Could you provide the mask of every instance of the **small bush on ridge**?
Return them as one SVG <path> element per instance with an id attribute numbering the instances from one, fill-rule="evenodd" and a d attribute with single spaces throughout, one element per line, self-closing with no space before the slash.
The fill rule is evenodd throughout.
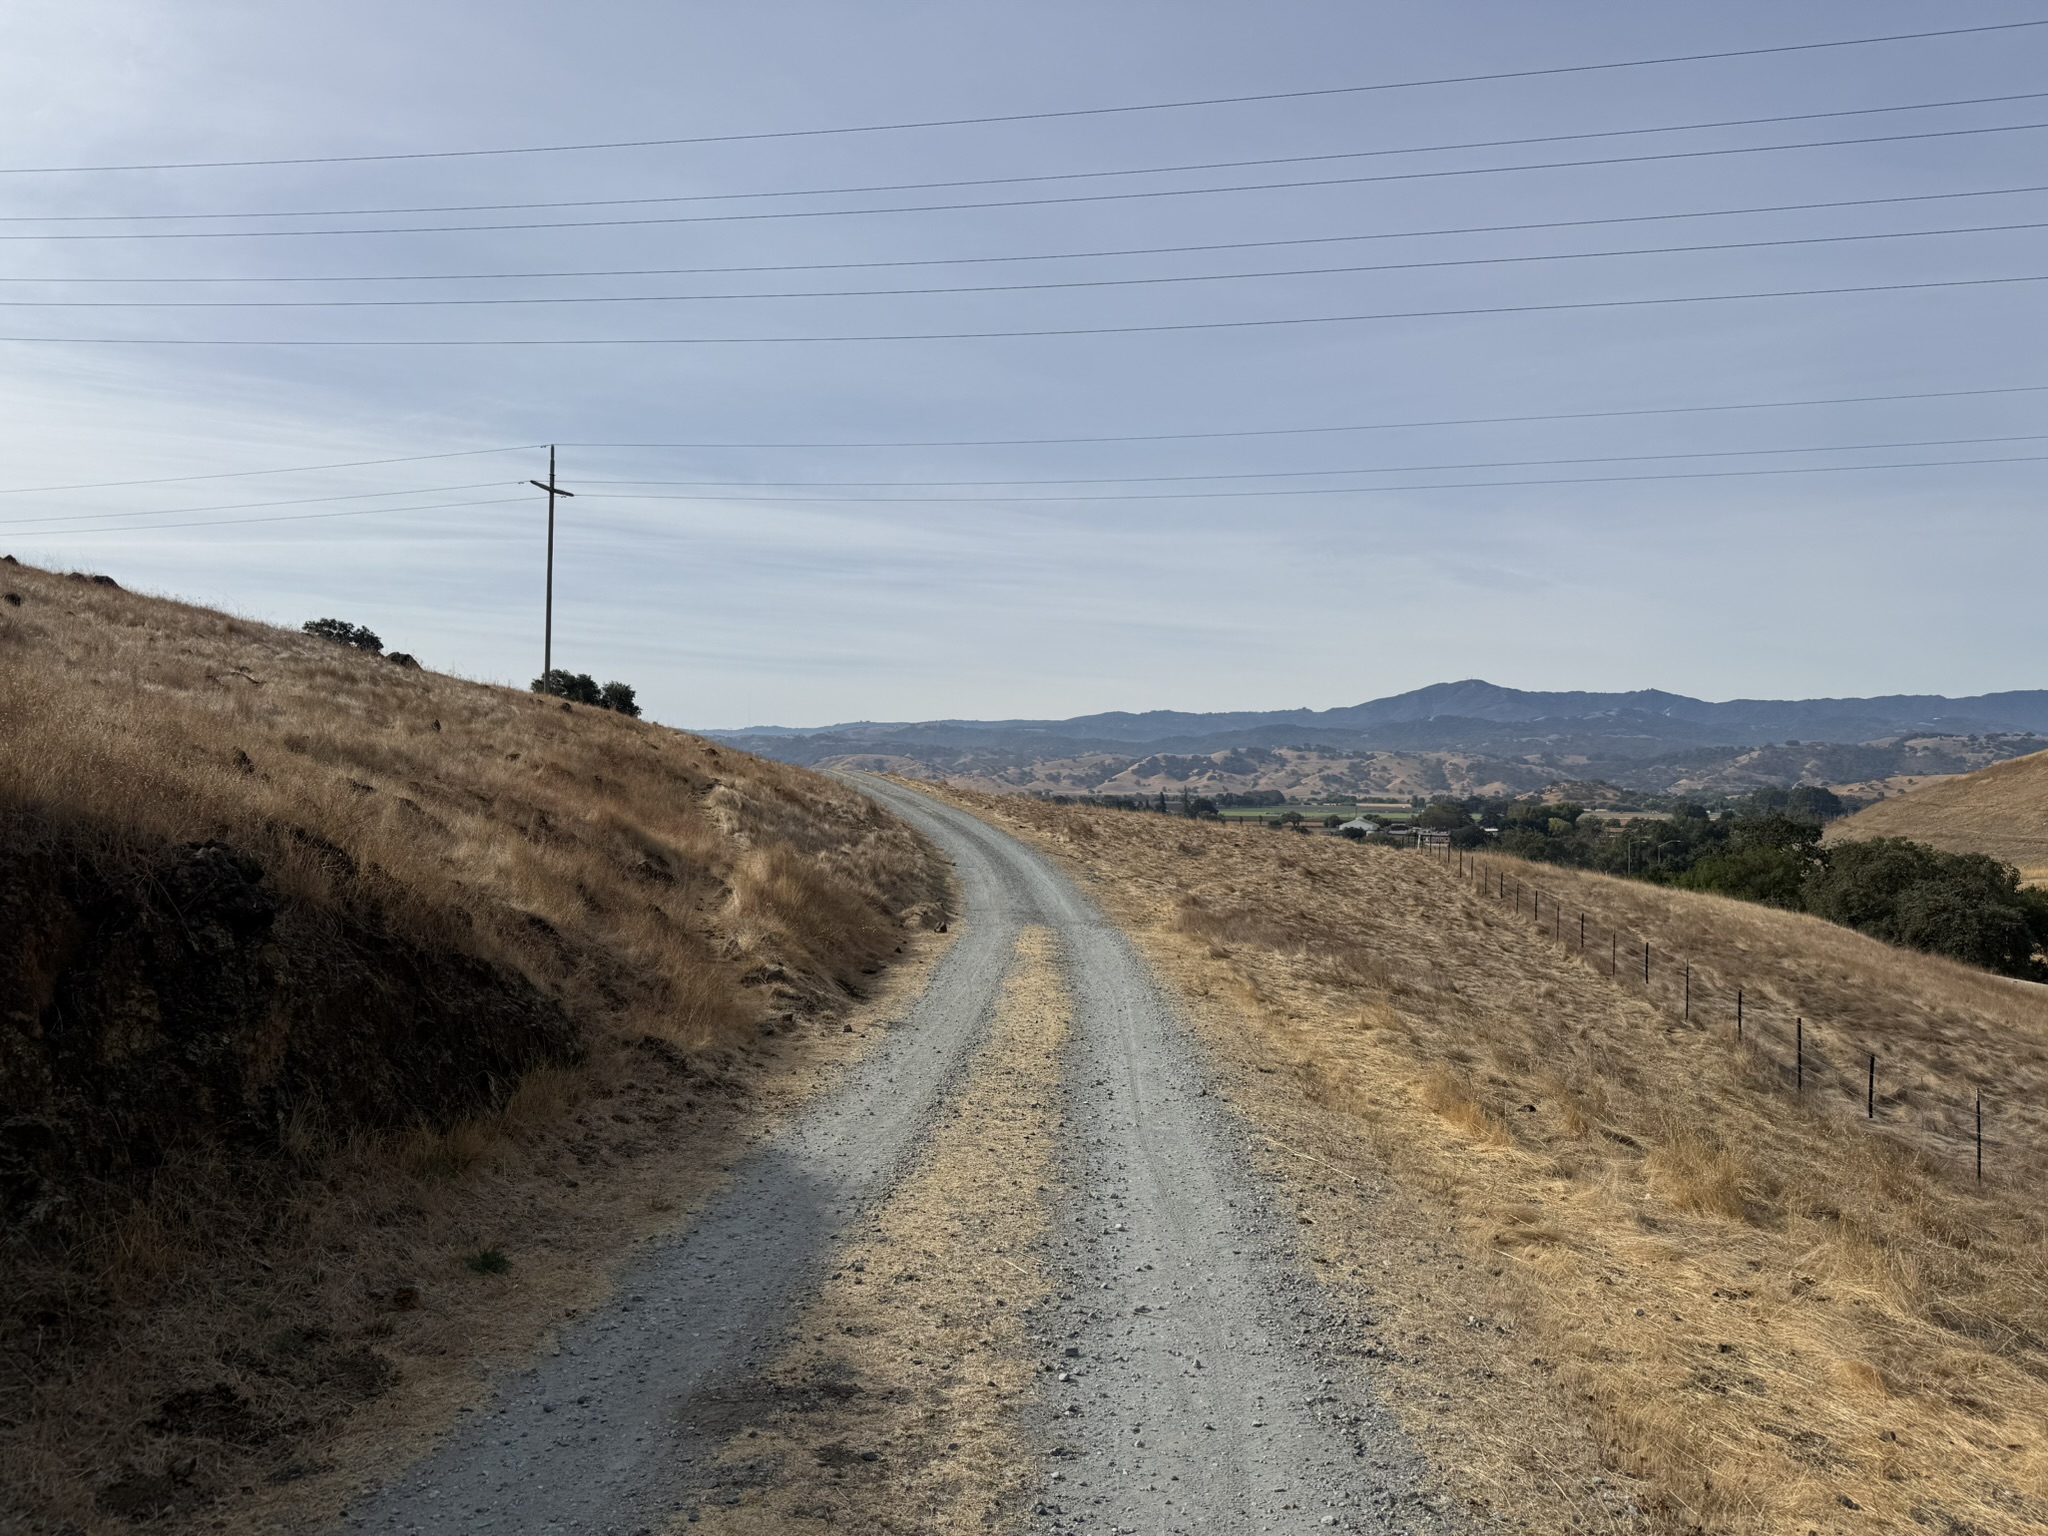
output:
<path id="1" fill-rule="evenodd" d="M 642 713 L 636 702 L 636 691 L 629 685 L 615 679 L 599 684 L 588 674 L 558 668 L 549 670 L 530 684 L 531 692 L 604 709 L 636 718 Z"/>
<path id="2" fill-rule="evenodd" d="M 319 618 L 305 623 L 302 627 L 304 633 L 373 654 L 381 654 L 383 647 L 382 639 L 365 626 L 355 625 L 336 618 Z"/>

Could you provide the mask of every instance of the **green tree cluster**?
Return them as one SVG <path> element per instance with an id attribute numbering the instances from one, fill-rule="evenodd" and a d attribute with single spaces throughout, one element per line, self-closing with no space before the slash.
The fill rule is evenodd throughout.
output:
<path id="1" fill-rule="evenodd" d="M 302 624 L 302 631 L 307 634 L 372 654 L 382 654 L 383 644 L 379 636 L 365 626 L 355 625 L 337 618 L 319 618 Z"/>
<path id="2" fill-rule="evenodd" d="M 531 683 L 531 691 L 573 703 L 580 703 L 637 718 L 641 714 L 634 689 L 628 684 L 614 680 L 599 684 L 588 674 L 570 672 L 565 669 L 551 669 Z"/>
<path id="3" fill-rule="evenodd" d="M 2021 887 L 2016 869 L 1983 854 L 1950 854 L 1900 837 L 1835 844 L 1802 887 L 1806 911 L 1904 946 L 1940 954 L 2009 975 L 2048 978 L 2048 970 L 2036 958 L 2036 952 L 2048 947 L 2048 892 Z"/>
<path id="4" fill-rule="evenodd" d="M 1534 801 L 1437 801 L 1418 817 L 1420 825 L 1450 828 L 1453 842 L 1466 847 L 1484 843 L 1524 859 L 1570 865 L 1803 911 L 1903 946 L 1940 954 L 2014 976 L 2048 979 L 2048 892 L 2021 887 L 2016 869 L 1983 855 L 1947 853 L 1897 837 L 1822 844 L 1823 822 L 1844 813 L 1842 801 L 1823 787 L 1763 790 L 1725 805 L 1717 816 L 1698 803 L 1675 801 L 1667 818 L 1642 818 L 1614 828 L 1575 805 Z"/>

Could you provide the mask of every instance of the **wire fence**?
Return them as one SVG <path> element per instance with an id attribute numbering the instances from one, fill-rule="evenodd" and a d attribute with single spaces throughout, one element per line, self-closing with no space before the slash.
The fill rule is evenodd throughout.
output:
<path id="1" fill-rule="evenodd" d="M 1532 866 L 1484 858 L 1444 843 L 1418 845 L 1415 851 L 1511 910 L 1568 953 L 1640 995 L 1679 1025 L 1706 1032 L 1724 1031 L 1730 1043 L 1745 1050 L 1774 1086 L 1817 1112 L 1855 1113 L 1871 1125 L 1912 1132 L 1929 1141 L 1937 1161 L 1979 1184 L 1986 1180 L 1987 1156 L 1995 1170 L 2003 1144 L 1986 1132 L 1987 1101 L 1983 1082 L 1970 1082 L 1928 1094 L 1887 1075 L 1885 1057 L 1867 1033 L 1784 1006 L 1740 979 L 1731 983 L 1718 968 L 1699 967 L 1685 954 L 1657 949 L 1651 938 L 1567 901 L 1526 876 Z"/>

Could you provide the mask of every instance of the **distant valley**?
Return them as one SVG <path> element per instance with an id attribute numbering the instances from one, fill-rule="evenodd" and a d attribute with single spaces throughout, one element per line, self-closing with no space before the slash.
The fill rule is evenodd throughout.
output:
<path id="1" fill-rule="evenodd" d="M 704 733 L 760 755 L 809 766 L 861 768 L 997 791 L 1073 796 L 1281 792 L 1294 800 L 1337 800 L 1362 796 L 1531 793 L 1562 783 L 1655 795 L 1715 796 L 1804 781 L 1875 799 L 1923 779 L 1966 772 L 2048 747 L 2048 689 L 1959 698 L 1923 695 L 1846 699 L 1705 701 L 1653 689 L 1622 693 L 1531 692 L 1469 679 L 1330 710 L 1109 713 L 1058 720 L 856 722 L 809 729 L 766 727 Z"/>

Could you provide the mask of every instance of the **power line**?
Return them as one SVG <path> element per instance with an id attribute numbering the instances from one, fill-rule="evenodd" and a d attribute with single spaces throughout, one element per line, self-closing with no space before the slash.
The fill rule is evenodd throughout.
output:
<path id="1" fill-rule="evenodd" d="M 1798 466 L 1606 476 L 1426 483 L 1391 486 L 1299 487 L 1236 490 L 969 497 L 834 496 L 830 497 L 666 496 L 589 492 L 590 500 L 692 503 L 806 505 L 890 503 L 897 505 L 953 505 L 1231 499 L 1355 495 L 1454 489 L 1509 488 L 1555 485 L 1611 484 L 1882 471 L 1925 468 L 2048 462 L 2048 454 L 1916 461 L 1892 464 Z"/>
<path id="2" fill-rule="evenodd" d="M 1956 37 L 2010 33 L 2048 25 L 2044 19 L 1619 60 L 1328 87 L 1016 113 L 708 135 L 468 149 L 88 165 L 0 167 L 0 174 L 24 175 L 237 168 L 323 164 L 350 164 L 585 152 L 746 142 L 1059 120 L 1334 97 L 1457 85 L 1576 75 L 1689 63 L 1711 62 Z"/>
<path id="3" fill-rule="evenodd" d="M 978 480 L 873 481 L 757 481 L 581 480 L 585 486 L 652 486 L 714 489 L 845 488 L 917 489 L 1019 485 L 1053 485 L 1182 483 L 1403 473 L 1448 472 L 1496 468 L 1516 468 L 1846 452 L 1880 452 L 1944 446 L 1976 446 L 2048 440 L 2046 433 L 1883 442 L 1536 459 L 1519 459 L 1298 470 L 1274 470 L 1138 476 L 1095 476 Z M 585 494 L 605 497 L 614 493 L 592 491 Z"/>
<path id="4" fill-rule="evenodd" d="M 119 527 L 71 528 L 62 526 L 24 529 L 16 525 L 5 525 L 15 537 L 166 531 L 202 527 L 222 527 L 269 523 L 298 522 L 422 512 L 430 512 L 528 503 L 524 496 L 409 507 L 357 509 L 329 513 L 292 514 L 236 519 L 214 520 L 180 524 L 139 524 Z"/>
<path id="5" fill-rule="evenodd" d="M 448 348 L 775 345 L 1082 337 L 1275 328 L 1433 318 L 1459 318 L 1531 313 L 1552 313 L 2004 286 L 2048 281 L 2048 274 L 1725 293 L 1371 312 L 1347 314 L 1139 324 L 966 331 L 864 333 L 836 335 L 774 336 L 503 338 L 232 338 L 0 335 L 0 343 L 27 344 L 252 347 Z"/>
<path id="6" fill-rule="evenodd" d="M 497 480 L 448 486 L 406 488 L 400 490 L 289 498 L 258 502 L 171 508 L 150 512 L 123 511 L 75 514 L 62 518 L 54 514 L 36 516 L 27 520 L 32 523 L 97 521 L 110 518 L 175 516 L 193 513 L 258 509 L 443 493 L 502 485 L 507 482 Z M 0 527 L 15 525 L 0 523 Z"/>
<path id="7" fill-rule="evenodd" d="M 2048 121 L 1771 145 L 1726 147 L 1497 166 L 1461 167 L 1285 181 L 1247 182 L 1214 187 L 1158 188 L 1037 198 L 889 205 L 867 208 L 807 209 L 606 219 L 302 229 L 0 234 L 0 242 L 105 242 L 257 240 L 665 226 L 859 217 L 915 213 L 1065 206 L 1437 180 L 1561 169 L 1594 168 L 2034 131 L 2048 127 Z"/>
<path id="8" fill-rule="evenodd" d="M 1228 439 L 1504 424 L 1522 424 L 1873 403 L 1886 403 L 2048 392 L 2048 384 L 1870 395 L 1656 407 L 1638 407 L 1613 410 L 1432 419 L 1303 427 L 1227 429 L 1198 432 L 1027 438 L 918 440 L 883 442 L 776 442 L 564 443 L 560 446 L 595 450 L 842 449 L 1036 446 Z"/>
<path id="9" fill-rule="evenodd" d="M 1004 284 L 673 294 L 503 296 L 370 299 L 155 300 L 145 299 L 90 300 L 0 299 L 0 308 L 265 310 L 274 309 L 374 309 L 573 306 L 878 297 L 908 297 L 1056 291 L 1214 283 L 1325 275 L 1344 275 L 1785 248 L 2047 229 L 2048 220 L 2003 224 L 1635 248 L 1308 267 L 1258 271 L 1076 279 Z"/>
<path id="10" fill-rule="evenodd" d="M 545 444 L 525 444 L 499 448 L 489 448 L 270 469 L 204 473 L 143 479 L 0 489 L 0 495 L 18 495 L 118 488 L 328 471 L 532 450 Z"/>
<path id="11" fill-rule="evenodd" d="M 359 217 L 407 214 L 497 212 L 664 205 L 776 198 L 875 194 L 884 192 L 927 191 L 1268 167 L 1573 142 L 2006 104 L 2044 99 L 2048 91 L 1847 109 L 1426 145 L 1177 164 L 945 180 L 636 197 L 465 204 L 213 212 L 184 212 L 0 215 L 0 224 L 175 221 L 275 218 Z"/>
<path id="12" fill-rule="evenodd" d="M 2048 462 L 2048 455 L 1933 460 L 1894 464 L 1776 467 L 1763 469 L 1431 483 L 1387 486 L 1297 488 L 1273 490 L 1141 493 L 1072 496 L 903 498 L 895 497 L 751 497 L 631 496 L 614 493 L 587 493 L 592 500 L 640 500 L 679 503 L 750 503 L 788 506 L 887 503 L 903 506 L 924 504 L 946 506 L 1040 502 L 1057 503 L 1225 499 L 1379 494 L 1466 489 L 1497 489 L 1723 479 Z M 23 530 L 7 524 L 16 536 L 166 531 L 176 529 L 322 520 L 528 503 L 524 496 L 407 508 L 376 508 L 312 514 L 297 514 L 176 524 L 142 524 L 111 528 L 34 528 Z"/>
<path id="13" fill-rule="evenodd" d="M 2048 183 L 2022 186 L 1644 214 L 1276 239 L 945 258 L 913 258 L 844 262 L 469 273 L 368 275 L 360 274 L 130 277 L 100 276 L 29 277 L 0 275 L 0 283 L 131 285 L 357 283 L 534 280 L 865 270 L 1101 259 L 1148 255 L 1191 254 L 1492 233 L 1514 233 L 1795 212 L 1828 211 L 2048 192 Z"/>
<path id="14" fill-rule="evenodd" d="M 1224 429 L 1192 432 L 1054 437 L 792 442 L 788 441 L 627 443 L 569 442 L 562 447 L 610 451 L 825 450 L 1088 445 L 1242 439 L 1489 425 L 1509 425 L 1958 399 L 2048 392 L 2048 384 L 1980 387 L 1970 389 L 1624 408 L 1609 410 L 1406 420 L 1309 426 Z M 308 473 L 490 454 L 532 451 L 547 445 L 531 443 L 447 453 L 139 479 L 0 489 L 0 496 L 136 487 Z"/>

